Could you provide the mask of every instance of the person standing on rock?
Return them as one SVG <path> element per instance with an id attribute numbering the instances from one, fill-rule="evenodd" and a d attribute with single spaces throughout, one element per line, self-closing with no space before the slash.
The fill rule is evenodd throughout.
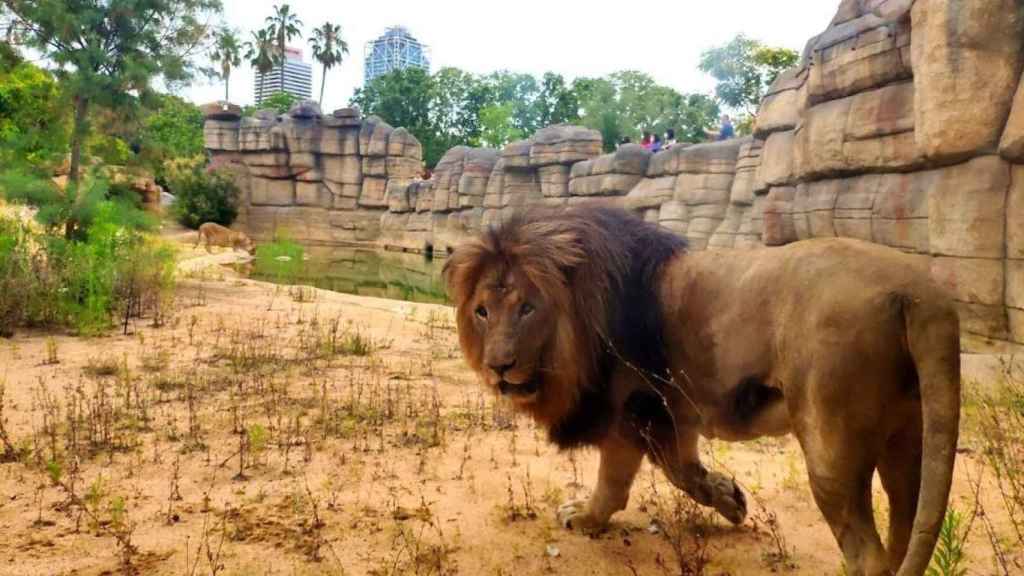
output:
<path id="1" fill-rule="evenodd" d="M 675 136 L 674 129 L 670 128 L 666 130 L 663 144 L 661 149 L 668 149 L 678 143 Z"/>
<path id="2" fill-rule="evenodd" d="M 653 142 L 650 149 L 652 152 L 657 153 L 663 149 L 663 142 L 661 137 L 658 133 L 653 136 Z"/>
<path id="3" fill-rule="evenodd" d="M 726 114 L 721 116 L 721 122 L 719 131 L 705 130 L 706 136 L 711 140 L 723 141 L 735 137 L 735 131 L 730 116 Z"/>
<path id="4" fill-rule="evenodd" d="M 642 139 L 641 144 L 646 150 L 651 150 L 653 143 L 653 139 L 650 133 L 645 131 Z"/>
<path id="5" fill-rule="evenodd" d="M 721 128 L 718 136 L 718 140 L 721 141 L 727 140 L 735 137 L 735 131 L 729 115 L 723 115 L 721 119 Z"/>

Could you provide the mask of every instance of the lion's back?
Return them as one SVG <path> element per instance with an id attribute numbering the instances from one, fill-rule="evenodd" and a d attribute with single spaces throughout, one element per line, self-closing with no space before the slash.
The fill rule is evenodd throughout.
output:
<path id="1" fill-rule="evenodd" d="M 200 237 L 206 237 L 211 243 L 221 246 L 228 246 L 241 243 L 248 242 L 248 238 L 244 233 L 232 230 L 219 224 L 211 222 L 201 224 L 198 230 Z"/>
<path id="2" fill-rule="evenodd" d="M 833 238 L 802 241 L 782 247 L 718 253 L 694 253 L 682 257 L 672 269 L 677 280 L 668 282 L 662 293 L 663 298 L 684 303 L 698 297 L 701 318 L 680 317 L 679 326 L 692 325 L 695 321 L 710 326 L 709 342 L 727 343 L 728 354 L 748 358 L 752 364 L 760 364 L 784 351 L 786 355 L 801 357 L 818 343 L 854 354 L 878 347 L 903 347 L 905 322 L 899 308 L 908 300 L 950 309 L 954 307 L 951 296 L 931 279 L 928 258 L 857 240 Z M 691 295 L 696 285 L 701 294 Z"/>

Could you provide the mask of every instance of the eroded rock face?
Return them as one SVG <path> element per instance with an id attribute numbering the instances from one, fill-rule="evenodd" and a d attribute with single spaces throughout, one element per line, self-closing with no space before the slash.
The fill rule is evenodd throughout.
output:
<path id="1" fill-rule="evenodd" d="M 283 117 L 264 112 L 244 119 L 236 106 L 206 105 L 205 137 L 215 165 L 235 170 L 245 193 L 241 219 L 258 239 L 284 227 L 298 240 L 333 243 L 363 241 L 387 247 L 443 253 L 468 235 L 498 223 L 522 208 L 573 206 L 600 203 L 621 206 L 688 239 L 691 249 L 750 249 L 821 237 L 847 237 L 887 245 L 928 259 L 934 279 L 948 289 L 959 305 L 966 349 L 1013 349 L 1024 344 L 1024 49 L 1024 26 L 1018 0 L 842 0 L 825 31 L 808 42 L 798 67 L 780 75 L 762 102 L 752 137 L 714 143 L 680 144 L 655 155 L 633 144 L 603 155 L 600 133 L 578 126 L 554 125 L 499 150 L 454 147 L 439 161 L 430 180 L 420 180 L 423 147 L 405 130 L 347 108 L 326 115 L 305 102 Z"/>
<path id="2" fill-rule="evenodd" d="M 316 102 L 306 101 L 295 105 L 286 116 L 263 112 L 249 118 L 226 118 L 218 105 L 208 106 L 205 128 L 206 145 L 212 156 L 212 165 L 234 170 L 243 193 L 239 221 L 256 239 L 267 239 L 282 231 L 298 241 L 329 244 L 378 241 L 385 226 L 395 226 L 395 218 L 385 219 L 384 214 L 409 214 L 418 211 L 419 195 L 409 191 L 422 172 L 422 148 L 419 142 L 404 129 L 395 129 L 378 118 L 362 119 L 356 109 L 341 109 L 325 117 Z M 423 237 L 424 243 L 410 248 L 422 249 L 426 241 Z"/>

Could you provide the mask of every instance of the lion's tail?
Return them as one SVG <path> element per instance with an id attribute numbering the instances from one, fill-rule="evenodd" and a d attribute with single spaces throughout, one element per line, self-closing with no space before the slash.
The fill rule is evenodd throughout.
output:
<path id="1" fill-rule="evenodd" d="M 923 424 L 921 479 L 919 498 L 908 550 L 897 576 L 922 576 L 929 564 L 945 514 L 952 481 L 958 436 L 960 404 L 960 366 L 959 321 L 956 311 L 945 297 L 922 299 L 903 297 L 901 301 L 909 350 L 916 366 L 920 390 Z"/>

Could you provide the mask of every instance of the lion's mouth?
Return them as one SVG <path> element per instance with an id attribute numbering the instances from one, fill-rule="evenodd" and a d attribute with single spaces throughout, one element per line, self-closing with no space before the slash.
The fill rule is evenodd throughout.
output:
<path id="1" fill-rule="evenodd" d="M 537 394 L 540 388 L 540 384 L 538 379 L 535 377 L 521 383 L 512 383 L 506 380 L 501 380 L 498 384 L 499 390 L 502 395 L 517 399 L 527 399 Z"/>

